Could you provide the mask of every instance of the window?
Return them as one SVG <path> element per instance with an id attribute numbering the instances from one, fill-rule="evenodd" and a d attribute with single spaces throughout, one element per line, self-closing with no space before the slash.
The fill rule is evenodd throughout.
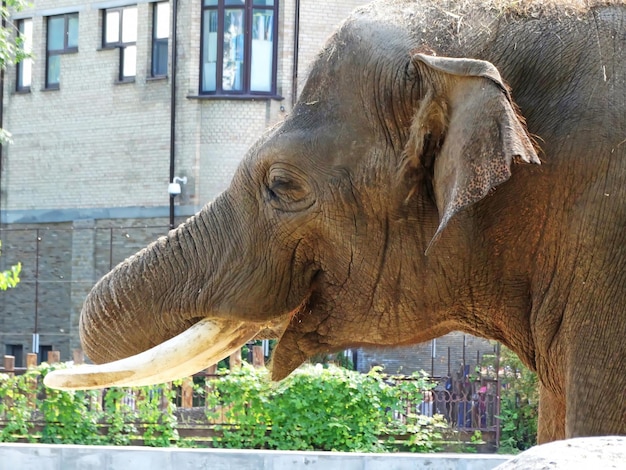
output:
<path id="1" fill-rule="evenodd" d="M 23 345 L 19 344 L 7 344 L 5 350 L 7 355 L 14 356 L 15 360 L 14 363 L 15 367 L 23 367 Z"/>
<path id="2" fill-rule="evenodd" d="M 103 38 L 103 48 L 119 48 L 120 52 L 119 81 L 132 81 L 136 74 L 136 50 L 137 28 L 137 6 L 129 6 L 129 7 L 110 9 L 105 10 Z"/>
<path id="3" fill-rule="evenodd" d="M 60 79 L 60 59 L 62 54 L 64 54 L 78 51 L 78 13 L 68 14 L 48 17 L 47 23 L 46 74 L 46 88 L 58 88 Z"/>
<path id="4" fill-rule="evenodd" d="M 38 363 L 44 362 L 48 361 L 48 353 L 52 351 L 53 347 L 50 345 L 41 345 L 39 346 L 38 357 Z"/>
<path id="5" fill-rule="evenodd" d="M 168 44 L 170 20 L 170 7 L 169 2 L 160 2 L 154 4 L 153 16 L 152 39 L 152 66 L 151 75 L 154 77 L 162 77 L 167 75 L 168 59 Z"/>
<path id="6" fill-rule="evenodd" d="M 28 56 L 17 63 L 17 83 L 16 87 L 17 91 L 29 91 L 30 89 L 32 76 L 32 59 Z M 31 54 L 32 50 L 32 19 L 22 19 L 17 22 L 18 36 L 20 38 L 21 48 L 27 56 Z"/>
<path id="7" fill-rule="evenodd" d="M 276 65 L 277 45 L 275 40 L 277 28 L 277 0 L 203 0 L 201 63 L 201 79 L 200 92 L 204 94 L 227 95 L 257 95 L 261 94 L 272 95 L 276 93 Z"/>

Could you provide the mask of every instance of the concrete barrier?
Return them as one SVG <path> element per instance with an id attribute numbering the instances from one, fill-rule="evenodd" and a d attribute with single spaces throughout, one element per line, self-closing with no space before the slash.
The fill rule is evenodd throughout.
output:
<path id="1" fill-rule="evenodd" d="M 323 470 L 489 470 L 508 460 L 512 456 L 481 454 L 372 454 L 329 452 L 263 451 L 245 450 L 157 448 L 29 444 L 5 444 L 0 444 L 0 470 L 186 470 L 210 469 L 215 470 L 288 470 L 296 469 Z"/>

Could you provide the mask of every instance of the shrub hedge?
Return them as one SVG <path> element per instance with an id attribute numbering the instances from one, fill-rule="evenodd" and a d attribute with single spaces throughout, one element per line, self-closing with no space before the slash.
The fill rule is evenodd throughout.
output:
<path id="1" fill-rule="evenodd" d="M 446 425 L 442 418 L 420 416 L 414 412 L 422 397 L 422 391 L 433 387 L 424 375 L 416 375 L 410 380 L 389 379 L 377 370 L 364 374 L 336 367 L 307 366 L 279 383 L 270 382 L 266 369 L 255 369 L 245 363 L 239 371 L 220 371 L 220 377 L 195 383 L 196 394 L 206 394 L 206 423 L 216 422 L 219 416 L 220 424 L 211 426 L 214 431 L 209 445 L 216 447 L 297 450 L 330 450 L 380 452 L 403 450 L 422 452 L 438 450 Z M 193 442 L 179 437 L 175 403 L 176 393 L 170 385 L 159 385 L 147 387 L 107 389 L 102 400 L 100 391 L 66 392 L 44 388 L 41 379 L 52 367 L 45 364 L 20 376 L 0 375 L 0 441 L 9 442 L 16 440 L 47 443 L 128 445 L 140 438 L 146 446 L 194 446 Z"/>

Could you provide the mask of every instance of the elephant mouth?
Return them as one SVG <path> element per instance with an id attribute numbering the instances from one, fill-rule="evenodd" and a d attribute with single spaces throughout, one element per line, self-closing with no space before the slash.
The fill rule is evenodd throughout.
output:
<path id="1" fill-rule="evenodd" d="M 289 316 L 267 323 L 234 322 L 208 318 L 201 320 L 182 333 L 144 352 L 113 362 L 97 365 L 85 365 L 52 371 L 44 379 L 45 386 L 63 390 L 83 390 L 104 388 L 112 386 L 139 386 L 166 382 L 189 376 L 216 363 L 231 354 L 248 341 L 259 335 L 272 336 L 283 330 L 289 320 Z"/>

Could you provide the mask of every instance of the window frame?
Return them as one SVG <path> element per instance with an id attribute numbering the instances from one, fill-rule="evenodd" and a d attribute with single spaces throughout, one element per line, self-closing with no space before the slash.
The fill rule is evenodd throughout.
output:
<path id="1" fill-rule="evenodd" d="M 32 58 L 26 57 L 16 64 L 16 92 L 26 93 L 31 91 L 32 81 Z M 26 54 L 32 54 L 33 26 L 33 18 L 25 18 L 17 20 L 16 29 L 18 37 L 24 37 L 25 31 L 24 32 L 26 22 L 30 22 L 30 37 L 26 36 L 23 41 L 23 49 Z M 28 63 L 28 85 L 24 85 L 25 67 Z"/>
<path id="2" fill-rule="evenodd" d="M 102 49 L 119 49 L 119 59 L 118 80 L 121 82 L 134 82 L 137 74 L 137 40 L 139 20 L 138 15 L 138 4 L 134 4 L 117 7 L 103 9 L 102 34 Z M 124 10 L 134 9 L 136 13 L 136 20 L 135 41 L 123 41 Z M 108 12 L 119 12 L 118 27 L 118 36 L 117 41 L 107 42 Z M 135 67 L 133 75 L 125 75 L 124 71 L 125 67 L 125 55 L 129 47 L 135 47 Z"/>
<path id="3" fill-rule="evenodd" d="M 164 1 L 154 2 L 153 6 L 152 25 L 152 42 L 151 65 L 151 78 L 166 78 L 168 74 L 169 58 L 169 44 L 171 33 L 171 6 L 168 0 Z M 168 5 L 168 35 L 164 38 L 160 38 L 157 36 L 158 18 L 158 10 L 159 6 L 164 4 Z M 157 69 L 159 55 L 158 52 L 159 47 L 163 47 L 163 44 L 167 52 L 166 57 L 165 69 L 164 73 L 160 73 Z"/>
<path id="4" fill-rule="evenodd" d="M 226 5 L 224 0 L 217 0 L 218 5 L 205 5 L 205 1 L 201 0 L 201 31 L 199 83 L 199 98 L 243 99 L 280 98 L 277 94 L 278 46 L 279 18 L 279 0 L 274 0 L 274 5 L 255 5 L 254 0 L 245 0 L 243 5 Z M 224 28 L 225 24 L 224 11 L 234 9 L 241 9 L 244 13 L 244 60 L 243 85 L 241 90 L 223 90 Z M 252 31 L 254 10 L 265 10 L 273 12 L 272 27 L 272 51 L 271 84 L 269 91 L 261 91 L 251 90 L 252 44 Z M 208 91 L 203 89 L 204 77 L 205 17 L 207 11 L 217 11 L 217 51 L 215 85 L 215 90 Z"/>
<path id="5" fill-rule="evenodd" d="M 69 46 L 69 27 L 70 19 L 75 17 L 78 22 L 79 14 L 77 12 L 46 16 L 46 58 L 45 81 L 45 89 L 59 89 L 60 85 L 60 81 L 51 83 L 49 80 L 50 62 L 50 58 L 70 53 L 74 53 L 78 52 L 78 36 L 77 38 L 77 46 Z M 53 19 L 58 19 L 62 17 L 64 21 L 63 34 L 63 48 L 61 49 L 50 50 L 50 21 Z"/>

